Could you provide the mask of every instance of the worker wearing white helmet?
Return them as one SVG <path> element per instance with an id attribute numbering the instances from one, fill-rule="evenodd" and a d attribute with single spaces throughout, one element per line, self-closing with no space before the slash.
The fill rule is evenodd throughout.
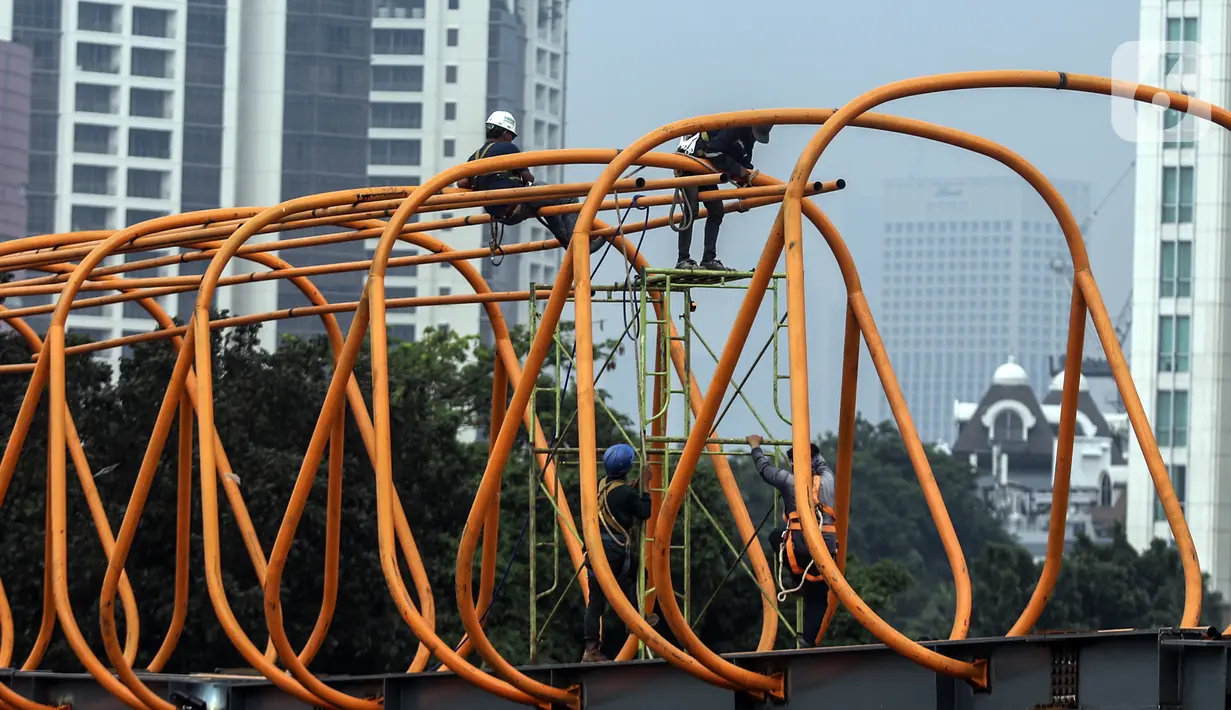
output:
<path id="1" fill-rule="evenodd" d="M 538 218 L 562 246 L 567 248 L 577 219 L 576 213 L 561 215 L 539 216 L 538 211 L 543 207 L 577 203 L 576 198 L 549 198 L 544 200 L 510 205 L 494 205 L 483 208 L 497 221 L 507 225 L 514 225 L 530 218 Z M 516 118 L 507 111 L 498 110 L 491 113 L 486 122 L 486 142 L 481 148 L 470 155 L 468 161 L 511 155 L 521 152 L 514 142 L 517 135 Z M 456 183 L 459 188 L 482 191 L 530 186 L 535 184 L 533 175 L 527 168 L 511 169 L 461 179 Z M 606 238 L 596 237 L 591 240 L 590 252 L 594 253 L 606 243 Z"/>

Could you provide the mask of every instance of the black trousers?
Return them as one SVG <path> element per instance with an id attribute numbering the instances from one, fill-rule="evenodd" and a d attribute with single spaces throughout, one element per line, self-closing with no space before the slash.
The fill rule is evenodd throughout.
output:
<path id="1" fill-rule="evenodd" d="M 572 204 L 578 202 L 577 198 L 567 197 L 563 198 L 549 198 L 539 201 L 527 202 L 514 205 L 498 205 L 484 208 L 497 221 L 507 225 L 516 225 L 528 219 L 537 218 L 539 210 L 545 207 Z M 577 213 L 543 216 L 543 221 L 553 236 L 562 246 L 567 248 L 577 221 Z M 545 186 L 542 182 L 535 186 Z"/>
<path id="2" fill-rule="evenodd" d="M 716 250 L 718 237 L 724 214 L 724 206 L 721 200 L 704 202 L 707 212 L 704 231 L 704 248 L 702 261 L 716 260 L 717 256 Z M 692 232 L 693 225 L 691 222 L 686 229 L 681 230 L 678 234 L 678 261 L 691 258 Z M 694 217 L 697 213 L 700 188 L 696 186 L 681 188 L 690 212 Z M 705 186 L 705 190 L 714 190 L 717 186 Z"/>
<path id="3" fill-rule="evenodd" d="M 635 607 L 635 583 L 638 567 L 638 557 L 634 547 L 624 548 L 614 544 L 604 545 L 604 549 L 609 565 L 626 597 Z M 589 573 L 589 600 L 585 611 L 583 628 L 585 641 L 601 641 L 601 622 L 608 605 L 608 601 L 602 588 L 598 583 L 588 560 L 586 566 Z"/>
<path id="4" fill-rule="evenodd" d="M 804 616 L 800 634 L 802 645 L 806 647 L 814 646 L 824 618 L 827 607 L 829 587 L 825 581 L 809 581 L 805 580 L 800 591 L 804 604 Z M 798 564 L 806 569 L 812 559 L 801 531 L 794 531 L 793 536 L 795 558 Z M 837 552 L 837 540 L 835 534 L 829 533 L 823 535 L 831 556 L 836 560 Z M 819 573 L 819 564 L 811 571 Z"/>

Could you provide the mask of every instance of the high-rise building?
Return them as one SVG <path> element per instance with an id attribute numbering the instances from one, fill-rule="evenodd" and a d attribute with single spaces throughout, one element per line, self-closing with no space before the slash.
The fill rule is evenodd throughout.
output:
<path id="1" fill-rule="evenodd" d="M 1045 392 L 1051 380 L 1047 357 L 1063 351 L 1071 285 L 1051 269 L 1054 258 L 1067 253 L 1057 221 L 1035 191 L 1017 177 L 891 181 L 886 185 L 882 300 L 876 316 L 888 352 L 921 439 L 927 443 L 952 442 L 956 434 L 952 418 L 954 400 L 975 401 L 985 391 L 987 375 L 1012 354 L 1028 375 L 1031 389 Z M 1087 183 L 1056 182 L 1073 213 L 1080 218 L 1088 212 L 1089 190 Z M 882 398 L 881 418 L 892 418 L 887 402 Z"/>
<path id="2" fill-rule="evenodd" d="M 311 193 L 365 186 L 414 185 L 465 157 L 483 142 L 483 123 L 491 105 L 506 105 L 518 116 L 522 149 L 559 147 L 563 139 L 563 74 L 567 4 L 562 0 L 514 3 L 510 0 L 0 0 L 0 29 L 34 51 L 33 114 L 26 234 L 118 228 L 170 213 L 226 206 L 267 205 Z M 219 290 L 213 307 L 241 314 L 303 305 L 305 298 L 287 281 L 267 281 Z M 447 326 L 463 334 L 480 334 L 482 321 L 478 305 L 390 312 L 390 334 L 412 340 L 422 328 Z M 69 327 L 98 339 L 149 330 L 152 322 L 135 303 L 74 311 Z M 389 297 L 452 293 L 470 288 L 449 265 L 391 269 L 387 283 Z M 553 277 L 558 251 L 512 258 L 489 272 L 499 288 Z M 281 256 L 295 266 L 369 258 L 376 240 L 290 251 Z M 359 299 L 366 271 L 313 277 L 323 296 L 334 302 Z M 305 318 L 267 324 L 262 341 L 272 348 L 278 333 L 320 333 L 320 320 Z M 462 249 L 487 243 L 485 227 L 445 230 L 437 236 Z M 196 298 L 193 294 L 160 299 L 170 315 L 187 318 Z M 543 230 L 530 223 L 508 231 L 505 241 L 542 237 Z M 164 268 L 161 273 L 203 274 L 206 261 Z M 559 181 L 559 168 L 538 171 L 538 181 Z M 230 272 L 264 269 L 247 264 L 232 264 Z M 511 308 L 508 315 L 525 320 L 525 308 Z"/>
<path id="3" fill-rule="evenodd" d="M 23 236 L 26 230 L 27 209 L 26 188 L 29 162 L 32 54 L 27 47 L 9 42 L 0 34 L 0 241 Z"/>
<path id="4" fill-rule="evenodd" d="M 1231 297 L 1226 288 L 1229 272 L 1226 232 L 1231 225 L 1226 183 L 1228 140 L 1226 131 L 1177 113 L 1144 107 L 1137 113 L 1137 162 L 1134 236 L 1133 321 L 1130 365 L 1134 381 L 1190 527 L 1202 569 L 1210 574 L 1213 586 L 1224 594 L 1231 590 L 1231 486 L 1222 487 L 1225 465 L 1231 457 L 1231 418 L 1222 417 L 1231 388 L 1231 334 L 1227 330 Z M 1138 66 L 1140 82 L 1179 91 L 1187 90 L 1216 105 L 1231 105 L 1231 89 L 1221 79 L 1226 68 L 1226 2 L 1205 0 L 1182 2 L 1141 2 L 1139 23 L 1143 50 Z M 1130 450 L 1127 533 L 1131 543 L 1144 548 L 1155 538 L 1172 538 L 1139 447 Z M 1154 51 L 1164 42 L 1196 42 L 1200 46 L 1172 44 L 1161 54 Z"/>

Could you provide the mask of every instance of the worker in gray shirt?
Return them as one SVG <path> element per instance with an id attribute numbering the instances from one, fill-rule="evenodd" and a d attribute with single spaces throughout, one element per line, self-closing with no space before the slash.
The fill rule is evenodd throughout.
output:
<path id="1" fill-rule="evenodd" d="M 746 437 L 757 471 L 764 481 L 775 487 L 783 497 L 785 527 L 775 529 L 771 535 L 776 550 L 783 556 L 795 580 L 795 587 L 784 592 L 801 591 L 804 599 L 804 619 L 801 631 L 801 644 L 806 647 L 815 646 L 827 605 L 828 587 L 821 572 L 819 564 L 814 562 L 804 538 L 796 506 L 795 477 L 791 470 L 777 468 L 760 447 L 764 438 L 756 434 Z M 831 556 L 837 556 L 836 518 L 834 510 L 835 478 L 816 444 L 811 444 L 811 484 L 809 488 L 811 502 L 821 523 L 823 537 Z M 793 449 L 788 449 L 787 460 L 793 462 Z"/>

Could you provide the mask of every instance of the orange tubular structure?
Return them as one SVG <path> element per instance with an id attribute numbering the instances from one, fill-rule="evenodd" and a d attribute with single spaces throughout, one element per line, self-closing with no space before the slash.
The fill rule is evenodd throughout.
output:
<path id="1" fill-rule="evenodd" d="M 715 686 L 764 699 L 786 696 L 782 674 L 747 668 L 708 649 L 683 615 L 671 574 L 672 534 L 701 455 L 722 453 L 708 440 L 778 263 L 785 256 L 793 468 L 806 471 L 810 424 L 803 218 L 815 227 L 839 266 L 847 292 L 835 478 L 838 555 L 831 557 L 809 505 L 797 505 L 807 546 L 831 589 L 818 645 L 840 605 L 891 650 L 933 671 L 987 687 L 987 663 L 954 659 L 910 640 L 870 609 L 845 580 L 860 345 L 867 346 L 950 564 L 957 598 L 949 639 L 965 639 L 972 619 L 971 582 L 963 554 L 845 242 L 810 196 L 841 190 L 843 181 L 815 183 L 811 173 L 837 134 L 847 125 L 910 135 L 984 155 L 1012 169 L 1040 194 L 1061 227 L 1073 259 L 1074 274 L 1047 554 L 1031 599 L 1007 635 L 1030 633 L 1055 589 L 1062 563 L 1086 316 L 1093 321 L 1179 550 L 1184 570 L 1185 602 L 1180 627 L 1198 625 L 1203 584 L 1196 550 L 1097 286 L 1077 222 L 1053 185 L 1037 168 L 1006 147 L 958 130 L 869 111 L 891 100 L 930 93 L 992 87 L 1046 88 L 1125 97 L 1146 103 L 1163 94 L 1173 107 L 1231 129 L 1231 112 L 1180 94 L 1093 76 L 1044 71 L 993 71 L 947 74 L 895 82 L 865 93 L 839 109 L 743 110 L 677 121 L 649 132 L 623 150 L 553 150 L 487 158 L 458 165 L 415 186 L 346 190 L 297 198 L 275 206 L 218 209 L 159 218 L 121 230 L 42 235 L 0 243 L 0 272 L 45 271 L 0 285 L 0 297 L 54 296 L 55 304 L 0 308 L 0 314 L 34 351 L 30 362 L 0 365 L 0 373 L 30 377 L 0 464 L 0 506 L 12 482 L 41 397 L 48 391 L 44 613 L 22 671 L 38 668 L 58 622 L 82 667 L 119 702 L 136 709 L 175 709 L 136 674 L 140 626 L 126 562 L 173 425 L 177 428 L 174 598 L 170 624 L 146 669 L 158 674 L 172 657 L 188 618 L 193 455 L 198 462 L 206 584 L 217 621 L 244 660 L 283 692 L 317 707 L 378 710 L 383 700 L 343 693 L 308 668 L 329 635 L 338 599 L 345 425 L 352 416 L 375 476 L 379 558 L 385 585 L 419 646 L 406 652 L 408 672 L 422 672 L 433 657 L 463 680 L 507 700 L 537 707 L 582 708 L 581 687 L 557 688 L 516 668 L 489 639 L 481 616 L 495 600 L 501 489 L 515 439 L 523 429 L 540 452 L 548 445 L 530 400 L 567 301 L 574 301 L 581 515 L 577 522 L 548 455 L 536 452 L 535 463 L 552 495 L 556 521 L 584 600 L 596 582 L 630 632 L 616 661 L 633 659 L 640 644 L 675 667 Z M 665 493 L 664 455 L 655 448 L 644 463 L 652 500 L 643 555 L 647 578 L 646 612 L 657 608 L 680 645 L 674 645 L 647 624 L 634 601 L 626 598 L 604 555 L 586 556 L 585 549 L 602 549 L 597 512 L 597 442 L 591 236 L 602 236 L 638 271 L 651 266 L 627 233 L 672 225 L 681 214 L 612 226 L 597 221 L 599 211 L 676 205 L 674 191 L 687 185 L 724 202 L 724 211 L 780 206 L 708 384 L 691 379 L 686 395 L 694 420 Z M 452 596 L 466 635 L 451 645 L 436 632 L 437 600 L 393 480 L 387 314 L 394 307 L 480 303 L 489 319 L 495 348 L 487 463 L 457 543 Z M 235 481 L 215 418 L 210 336 L 216 329 L 302 316 L 320 317 L 333 352 L 334 370 L 268 559 Z M 167 338 L 177 355 L 120 528 L 114 534 L 67 404 L 66 357 Z M 550 290 L 494 292 L 472 261 L 489 256 L 489 249 L 453 249 L 432 231 L 492 222 L 487 214 L 411 222 L 420 213 L 465 210 L 545 198 L 578 198 L 541 213 L 578 215 L 573 237 Z M 786 183 L 762 174 L 750 186 L 718 188 L 728 179 L 701 160 L 654 149 L 688 133 L 757 123 L 818 126 Z M 284 629 L 281 593 L 285 566 L 326 450 L 328 478 L 321 606 L 311 635 L 297 651 Z M 69 601 L 67 467 L 72 461 L 108 564 L 98 603 L 105 663 L 90 648 Z M 218 488 L 220 479 L 262 589 L 268 644 L 261 650 L 235 617 L 222 578 Z M 137 302 L 159 326 L 148 333 L 70 347 L 64 341 L 72 310 Z M 593 181 L 480 192 L 449 187 L 458 179 L 505 169 L 567 164 L 601 165 L 602 173 Z M 209 320 L 216 293 L 229 286 L 288 278 L 311 305 Z M 474 293 L 387 300 L 384 279 L 393 268 L 435 263 L 453 265 Z M 760 652 L 773 650 L 778 634 L 777 588 L 765 552 L 754 543 L 746 553 L 761 598 Z M 519 363 L 500 304 L 533 298 L 545 301 L 529 353 Z M 298 267 L 283 258 L 295 250 L 378 238 L 371 260 Z M 682 381 L 690 363 L 661 301 L 650 299 L 657 313 L 654 372 L 665 371 L 668 357 Z M 722 455 L 714 455 L 715 473 L 742 542 L 757 534 L 731 467 Z M 329 303 L 311 282 L 313 276 L 367 271 L 367 283 L 358 302 Z M 0 583 L 0 667 L 11 665 L 17 632 L 4 587 Z M 195 292 L 196 304 L 187 326 L 177 326 L 155 300 Z M 366 336 L 371 339 L 371 409 L 353 371 Z M 49 709 L 0 682 L 0 708 Z M 207 261 L 204 276 L 136 276 L 181 263 Z M 506 245 L 505 254 L 522 254 L 559 247 L 553 240 Z M 671 170 L 685 177 L 646 178 L 623 175 L 634 166 Z M 48 314 L 51 324 L 41 337 L 22 318 Z M 279 239 L 280 233 L 323 226 L 334 233 Z M 393 257 L 396 241 L 414 245 L 427 253 Z M 223 274 L 236 258 L 264 270 Z M 807 476 L 796 477 L 796 503 L 806 503 Z M 122 643 L 115 608 L 117 595 L 125 611 Z M 649 429 L 656 441 L 668 432 L 658 418 Z M 334 314 L 354 313 L 344 334 Z M 399 554 L 410 568 L 410 586 L 399 569 Z M 102 266 L 105 258 L 124 253 L 121 264 Z M 667 406 L 656 386 L 653 409 Z"/>

